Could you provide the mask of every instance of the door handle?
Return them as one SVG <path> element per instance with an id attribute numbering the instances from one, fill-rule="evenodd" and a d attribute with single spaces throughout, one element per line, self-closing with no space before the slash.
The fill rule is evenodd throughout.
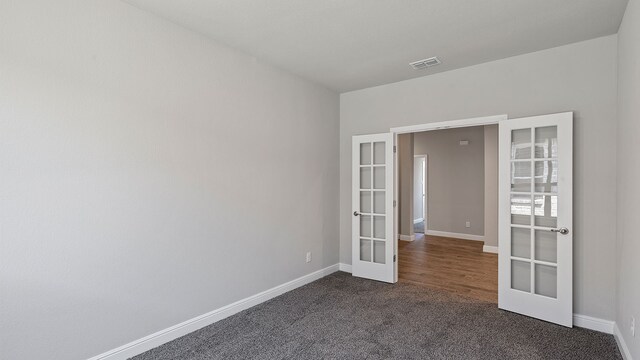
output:
<path id="1" fill-rule="evenodd" d="M 563 235 L 565 235 L 569 233 L 569 229 L 565 227 L 561 227 L 563 228 L 555 229 L 550 229 L 551 232 L 554 232 L 559 233 Z"/>
<path id="2" fill-rule="evenodd" d="M 354 216 L 358 216 L 362 214 L 357 211 L 354 211 L 353 214 Z"/>

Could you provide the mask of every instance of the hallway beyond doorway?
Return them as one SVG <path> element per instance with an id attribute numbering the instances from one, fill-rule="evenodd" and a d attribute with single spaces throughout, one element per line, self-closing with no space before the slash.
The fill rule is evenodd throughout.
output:
<path id="1" fill-rule="evenodd" d="M 498 272 L 498 255 L 483 252 L 483 242 L 425 235 L 420 233 L 416 233 L 416 240 L 411 242 L 400 241 L 398 245 L 399 258 L 398 273 L 399 281 L 419 284 L 490 302 L 497 303 Z"/>

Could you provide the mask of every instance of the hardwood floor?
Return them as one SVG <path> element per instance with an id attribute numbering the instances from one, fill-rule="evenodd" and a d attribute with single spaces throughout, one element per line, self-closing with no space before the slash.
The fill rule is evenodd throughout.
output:
<path id="1" fill-rule="evenodd" d="M 411 242 L 399 241 L 398 248 L 399 257 L 398 270 L 399 281 L 419 284 L 464 295 L 490 302 L 497 303 L 498 271 L 498 259 L 497 254 L 486 253 L 482 252 L 483 242 L 431 236 L 416 233 L 416 240 Z"/>

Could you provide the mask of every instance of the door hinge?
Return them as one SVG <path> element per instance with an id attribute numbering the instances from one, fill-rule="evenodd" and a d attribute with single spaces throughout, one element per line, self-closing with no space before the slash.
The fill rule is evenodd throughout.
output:
<path id="1" fill-rule="evenodd" d="M 397 148 L 394 144 L 393 148 L 393 152 L 396 153 L 397 152 Z"/>
<path id="2" fill-rule="evenodd" d="M 396 256 L 394 253 L 393 260 L 394 264 L 396 261 Z"/>
<path id="3" fill-rule="evenodd" d="M 397 206 L 397 202 L 395 199 L 393 202 L 393 207 L 395 208 Z"/>

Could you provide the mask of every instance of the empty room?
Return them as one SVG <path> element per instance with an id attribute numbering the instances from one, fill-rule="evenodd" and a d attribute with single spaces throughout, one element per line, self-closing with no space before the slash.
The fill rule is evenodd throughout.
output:
<path id="1" fill-rule="evenodd" d="M 640 219 L 640 0 L 434 0 L 412 1 L 272 0 L 0 0 L 0 360 L 320 359 L 640 359 L 640 239 L 636 225 Z"/>

